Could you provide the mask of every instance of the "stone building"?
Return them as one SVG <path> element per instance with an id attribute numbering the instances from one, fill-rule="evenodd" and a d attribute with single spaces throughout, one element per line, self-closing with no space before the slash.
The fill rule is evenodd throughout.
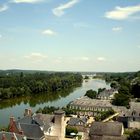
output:
<path id="1" fill-rule="evenodd" d="M 69 108 L 77 111 L 77 113 L 78 115 L 80 111 L 84 112 L 86 113 L 82 115 L 88 114 L 87 115 L 89 114 L 96 115 L 97 112 L 103 111 L 107 111 L 112 109 L 112 103 L 111 105 L 110 101 L 106 100 L 102 100 L 92 99 L 89 98 L 84 96 L 84 97 L 79 98 L 75 100 L 69 104 Z M 88 112 L 90 113 L 87 113 Z"/>
<path id="2" fill-rule="evenodd" d="M 37 113 L 39 114 L 33 114 L 32 116 L 32 111 L 29 109 L 25 109 L 24 117 L 15 121 L 14 117 L 12 117 L 10 118 L 10 122 L 9 126 L 10 132 L 23 135 L 24 136 L 26 136 L 27 140 L 61 140 L 65 137 L 65 133 L 64 116 L 65 112 L 60 110 L 56 111 L 55 111 L 53 115 L 45 114 Z"/>
<path id="3" fill-rule="evenodd" d="M 136 102 L 130 102 L 130 109 L 128 109 L 122 112 L 117 119 L 118 121 L 123 123 L 125 128 L 136 128 L 140 129 L 140 103 Z"/>
<path id="4" fill-rule="evenodd" d="M 93 122 L 93 124 L 91 126 L 89 133 L 89 140 L 125 140 L 127 139 L 123 136 L 124 130 L 123 125 L 122 123 L 114 122 L 105 122 L 107 123 L 99 122 Z"/>
<path id="5" fill-rule="evenodd" d="M 98 99 L 105 100 L 109 100 L 113 99 L 115 94 L 119 92 L 118 91 L 112 88 L 110 89 L 106 89 L 98 94 L 97 97 Z"/>

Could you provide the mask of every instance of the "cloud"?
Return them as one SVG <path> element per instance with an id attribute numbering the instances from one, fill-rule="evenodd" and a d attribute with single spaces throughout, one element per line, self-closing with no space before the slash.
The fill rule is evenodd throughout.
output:
<path id="1" fill-rule="evenodd" d="M 68 3 L 62 4 L 59 6 L 53 9 L 52 11 L 54 15 L 59 17 L 63 15 L 64 15 L 64 10 L 67 9 L 71 8 L 72 7 L 80 1 L 78 0 L 70 0 Z"/>
<path id="2" fill-rule="evenodd" d="M 74 60 L 79 61 L 89 61 L 91 59 L 88 57 L 85 56 L 81 57 L 75 57 L 71 59 L 73 60 L 76 61 Z"/>
<path id="3" fill-rule="evenodd" d="M 42 2 L 45 0 L 13 0 L 10 2 L 15 3 L 33 3 L 31 4 Z"/>
<path id="4" fill-rule="evenodd" d="M 9 7 L 5 4 L 4 5 L 0 5 L 0 12 L 6 11 Z"/>
<path id="5" fill-rule="evenodd" d="M 100 61 L 106 61 L 106 58 L 102 57 L 98 57 L 97 60 Z"/>
<path id="6" fill-rule="evenodd" d="M 138 46 L 136 47 L 140 49 L 140 45 Z"/>
<path id="7" fill-rule="evenodd" d="M 89 57 L 81 57 L 80 59 L 84 61 L 88 61 L 89 59 Z"/>
<path id="8" fill-rule="evenodd" d="M 24 57 L 33 61 L 39 61 L 39 62 L 45 59 L 46 57 L 47 59 L 47 56 L 40 53 L 38 53 L 34 52 L 36 53 L 31 53 L 30 55 L 24 56 Z"/>
<path id="9" fill-rule="evenodd" d="M 126 19 L 135 14 L 139 12 L 140 12 L 140 5 L 135 5 L 137 6 L 132 6 L 122 7 L 118 7 L 120 6 L 115 7 L 115 9 L 111 11 L 105 13 L 105 17 L 110 19 L 117 20 L 122 20 Z"/>
<path id="10" fill-rule="evenodd" d="M 0 38 L 2 38 L 2 35 L 0 33 Z"/>
<path id="11" fill-rule="evenodd" d="M 56 35 L 56 31 L 55 33 L 54 31 L 50 29 L 47 29 L 43 31 L 42 34 L 50 36 L 52 36 Z"/>
<path id="12" fill-rule="evenodd" d="M 122 31 L 122 27 L 114 27 L 113 26 L 112 31 L 117 32 Z"/>

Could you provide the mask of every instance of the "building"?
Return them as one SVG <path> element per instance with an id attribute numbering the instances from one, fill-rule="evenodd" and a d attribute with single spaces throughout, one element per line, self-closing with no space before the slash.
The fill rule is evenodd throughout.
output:
<path id="1" fill-rule="evenodd" d="M 61 140 L 65 137 L 65 133 L 64 116 L 65 112 L 60 110 L 53 112 L 55 113 L 51 115 L 47 114 L 43 114 L 39 113 L 40 114 L 33 114 L 32 116 L 32 111 L 29 109 L 25 109 L 24 117 L 15 121 L 14 117 L 12 117 L 10 118 L 10 122 L 9 126 L 10 132 L 17 133 L 17 134 L 21 134 L 27 137 L 27 140 L 56 140 Z"/>
<path id="2" fill-rule="evenodd" d="M 125 128 L 136 128 L 140 129 L 140 103 L 138 102 L 130 102 L 130 109 L 128 109 L 122 112 L 117 119 L 118 121 L 123 123 Z"/>
<path id="3" fill-rule="evenodd" d="M 114 122 L 105 122 L 107 123 L 99 122 L 93 122 L 93 124 L 91 126 L 89 133 L 89 140 L 123 140 L 127 139 L 123 136 L 124 130 L 123 125 L 122 123 Z"/>
<path id="4" fill-rule="evenodd" d="M 115 94 L 119 92 L 118 91 L 112 88 L 110 89 L 106 89 L 98 94 L 97 98 L 103 100 L 109 100 L 113 99 Z"/>
<path id="5" fill-rule="evenodd" d="M 67 124 L 67 126 L 73 127 L 77 129 L 79 133 L 80 132 L 85 132 L 87 124 L 87 118 L 83 116 L 84 117 L 78 118 L 73 118 L 75 117 L 70 118 L 70 119 Z"/>
<path id="6" fill-rule="evenodd" d="M 111 110 L 112 108 L 112 103 L 111 105 L 110 101 L 106 100 L 103 100 L 91 99 L 85 96 L 80 98 L 79 98 L 75 100 L 69 104 L 69 108 L 77 111 L 77 114 L 82 111 L 84 116 L 86 113 L 87 115 L 89 114 L 96 115 L 97 112 L 106 111 Z M 85 114 L 84 113 L 85 111 Z"/>
<path id="7" fill-rule="evenodd" d="M 26 137 L 22 135 L 14 133 L 9 132 L 5 132 L 3 131 L 1 132 L 0 133 L 0 140 L 26 140 Z"/>

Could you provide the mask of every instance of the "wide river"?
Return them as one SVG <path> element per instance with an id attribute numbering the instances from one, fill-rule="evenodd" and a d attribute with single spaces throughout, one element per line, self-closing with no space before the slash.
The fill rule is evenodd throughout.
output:
<path id="1" fill-rule="evenodd" d="M 10 116 L 14 116 L 17 120 L 18 117 L 22 117 L 24 112 L 25 108 L 31 108 L 34 113 L 38 108 L 42 108 L 45 106 L 50 106 L 61 107 L 65 106 L 70 102 L 82 96 L 86 93 L 86 91 L 90 89 L 97 90 L 99 89 L 97 88 L 110 88 L 110 85 L 105 82 L 104 80 L 95 79 L 91 79 L 87 81 L 83 81 L 82 86 L 75 89 L 71 93 L 64 97 L 60 96 L 55 98 L 44 99 L 43 95 L 41 98 L 37 96 L 30 99 L 25 100 L 21 99 L 12 99 L 8 101 L 2 102 L 1 100 L 0 105 L 1 109 L 0 110 L 0 127 L 5 126 L 7 126 L 9 122 L 9 118 Z M 39 102 L 37 102 L 33 101 L 35 100 Z"/>

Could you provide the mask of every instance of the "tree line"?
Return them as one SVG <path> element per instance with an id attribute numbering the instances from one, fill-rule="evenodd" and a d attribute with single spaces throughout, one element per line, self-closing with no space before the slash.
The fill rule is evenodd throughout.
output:
<path id="1" fill-rule="evenodd" d="M 104 75 L 105 79 L 107 82 L 111 82 L 111 87 L 113 88 L 117 88 L 118 90 L 118 94 L 116 94 L 114 100 L 112 102 L 114 105 L 123 106 L 129 107 L 129 103 L 132 97 L 133 98 L 140 98 L 140 71 L 136 72 L 126 73 L 109 73 Z M 139 102 L 139 99 L 138 100 Z"/>
<path id="2" fill-rule="evenodd" d="M 43 73 L 39 72 L 31 74 L 20 72 L 22 73 L 9 74 L 1 75 L 0 73 L 0 99 L 6 99 L 18 97 L 23 96 L 38 94 L 42 93 L 45 94 L 50 93 L 54 93 L 55 95 L 55 92 L 62 91 L 72 87 L 74 87 L 81 84 L 82 82 L 82 77 L 80 74 L 76 73 Z"/>

